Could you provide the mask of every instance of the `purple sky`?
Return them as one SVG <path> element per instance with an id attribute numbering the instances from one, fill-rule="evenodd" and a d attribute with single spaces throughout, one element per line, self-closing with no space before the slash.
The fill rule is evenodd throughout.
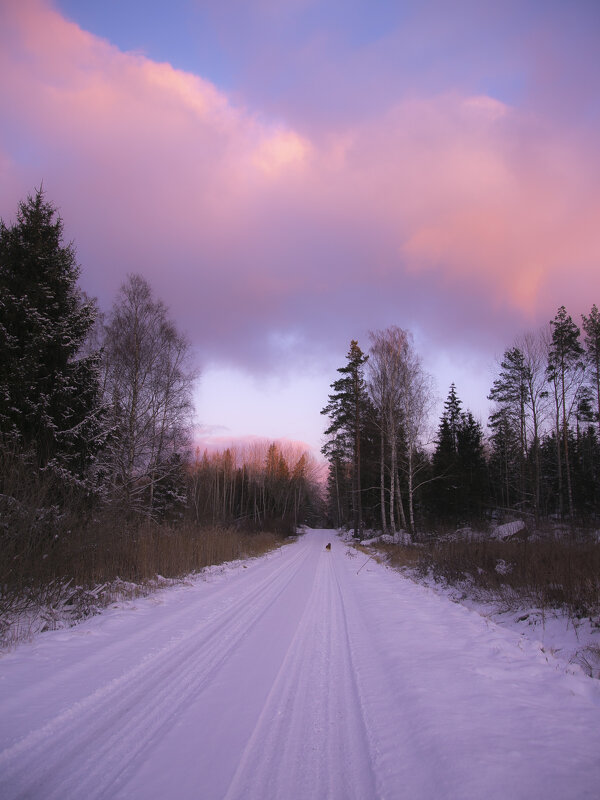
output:
<path id="1" fill-rule="evenodd" d="M 142 272 L 192 341 L 203 376 L 197 391 L 197 418 L 213 435 L 286 437 L 320 447 L 323 422 L 319 412 L 353 337 L 367 348 L 367 331 L 395 324 L 411 330 L 443 400 L 453 380 L 464 403 L 485 421 L 495 360 L 519 333 L 546 324 L 563 302 L 576 320 L 600 299 L 600 72 L 597 68 L 600 10 L 598 2 L 389 2 L 282 0 L 147 3 L 140 1 L 0 0 L 0 217 L 12 221 L 18 201 L 43 181 L 49 198 L 59 206 L 83 269 L 82 285 L 108 309 L 127 272 Z"/>

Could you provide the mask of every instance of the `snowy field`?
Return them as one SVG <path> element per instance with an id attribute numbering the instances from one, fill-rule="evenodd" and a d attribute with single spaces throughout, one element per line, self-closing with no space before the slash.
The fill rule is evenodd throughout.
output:
<path id="1" fill-rule="evenodd" d="M 569 674 L 535 643 L 370 560 L 347 546 L 330 531 L 310 531 L 298 541 L 268 555 L 142 599 L 118 605 L 72 629 L 47 633 L 0 658 L 0 798 L 221 798 L 245 800 L 351 798 L 490 800 L 596 798 L 600 797 L 600 683 L 579 674 Z"/>

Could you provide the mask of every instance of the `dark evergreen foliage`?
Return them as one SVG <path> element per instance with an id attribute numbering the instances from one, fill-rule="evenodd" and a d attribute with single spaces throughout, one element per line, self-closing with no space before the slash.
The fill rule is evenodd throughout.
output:
<path id="1" fill-rule="evenodd" d="M 437 517 L 458 523 L 467 522 L 481 517 L 486 502 L 487 466 L 484 455 L 483 434 L 481 426 L 474 418 L 470 411 L 462 412 L 462 404 L 456 393 L 456 387 L 452 383 L 444 408 L 444 412 L 440 421 L 434 454 L 432 460 L 433 483 L 431 497 L 432 510 Z"/>
<path id="2" fill-rule="evenodd" d="M 345 365 L 337 370 L 341 376 L 331 384 L 333 391 L 329 396 L 329 402 L 321 412 L 329 417 L 330 423 L 324 434 L 334 440 L 335 444 L 326 444 L 322 450 L 323 454 L 330 458 L 334 453 L 336 459 L 343 458 L 351 465 L 352 487 L 351 497 L 352 505 L 352 526 L 359 535 L 363 528 L 362 497 L 362 469 L 361 446 L 366 428 L 366 422 L 369 416 L 370 404 L 363 375 L 363 368 L 368 358 L 363 353 L 356 340 L 352 340 Z M 344 518 L 344 525 L 349 521 Z"/>
<path id="3" fill-rule="evenodd" d="M 79 271 L 72 245 L 63 245 L 63 224 L 54 206 L 46 201 L 40 189 L 19 206 L 16 223 L 10 227 L 0 221 L 0 426 L 4 437 L 12 436 L 24 451 L 32 453 L 39 468 L 53 468 L 69 479 L 84 477 L 105 440 L 98 380 L 98 354 L 80 356 L 85 339 L 94 322 L 95 305 L 84 300 L 77 286 Z"/>
<path id="4" fill-rule="evenodd" d="M 557 429 L 559 424 L 559 408 L 562 421 L 561 430 L 569 514 L 573 518 L 574 510 L 571 463 L 569 445 L 569 425 L 572 412 L 583 376 L 584 364 L 583 356 L 584 352 L 580 342 L 580 331 L 566 311 L 565 307 L 561 306 L 552 322 L 552 339 L 548 357 L 547 373 L 549 382 L 554 384 L 557 401 Z M 562 481 L 562 470 L 559 470 L 559 499 L 562 503 L 563 488 Z"/>
<path id="5" fill-rule="evenodd" d="M 594 304 L 588 317 L 583 315 L 582 320 L 585 337 L 585 347 L 588 370 L 588 384 L 590 388 L 590 398 L 592 407 L 595 409 L 594 413 L 596 421 L 600 427 L 600 313 L 596 305 Z"/>

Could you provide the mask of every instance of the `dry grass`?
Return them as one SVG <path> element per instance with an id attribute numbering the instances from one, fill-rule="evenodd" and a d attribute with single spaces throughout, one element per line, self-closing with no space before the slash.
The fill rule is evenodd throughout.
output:
<path id="1" fill-rule="evenodd" d="M 51 533 L 43 528 L 38 530 L 4 531 L 0 543 L 3 556 L 0 562 L 0 646 L 10 645 L 27 638 L 35 631 L 64 626 L 65 620 L 75 621 L 90 615 L 114 600 L 147 593 L 170 579 L 178 579 L 207 567 L 242 558 L 259 556 L 278 546 L 284 540 L 270 532 L 248 533 L 229 528 L 203 527 L 184 522 L 174 525 L 159 525 L 148 520 L 120 520 L 109 513 L 85 526 L 64 515 L 55 521 Z"/>
<path id="2" fill-rule="evenodd" d="M 519 541 L 471 540 L 439 541 L 415 547 L 395 546 L 383 546 L 391 566 L 413 569 L 421 575 L 430 574 L 435 578 L 455 585 L 467 582 L 474 587 L 500 595 L 511 594 L 542 607 L 565 607 L 577 617 L 590 616 L 600 613 L 600 543 L 554 539 L 546 541 Z"/>
<path id="3" fill-rule="evenodd" d="M 198 571 L 207 566 L 248 556 L 260 555 L 275 546 L 278 540 L 270 533 L 244 534 L 230 528 L 200 527 L 187 523 L 171 526 L 145 522 L 132 530 L 115 527 L 108 531 L 102 529 L 81 541 L 76 537 L 70 537 L 65 544 L 67 553 L 58 554 L 57 562 L 69 561 L 69 573 L 78 584 L 93 584 L 111 580 L 117 576 L 124 580 L 139 582 L 147 581 L 158 575 L 169 578 L 178 577 Z"/>
<path id="4" fill-rule="evenodd" d="M 80 486 L 70 487 L 49 471 L 39 472 L 30 457 L 2 442 L 0 438 L 0 642 L 14 635 L 17 640 L 28 637 L 28 632 L 58 625 L 59 618 L 75 620 L 90 615 L 113 599 L 147 593 L 157 585 L 199 571 L 207 566 L 262 554 L 282 543 L 283 537 L 277 532 L 252 532 L 223 527 L 204 526 L 180 520 L 175 524 L 161 524 L 111 505 L 101 505 Z M 14 633 L 15 621 L 24 628 L 21 633 Z"/>
<path id="5" fill-rule="evenodd" d="M 127 524 L 106 518 L 72 530 L 62 525 L 53 536 L 38 537 L 36 541 L 24 541 L 17 537 L 5 537 L 3 544 L 4 557 L 1 568 L 0 584 L 17 590 L 33 586 L 44 586 L 56 580 L 70 579 L 79 586 L 91 586 L 118 578 L 142 583 L 159 575 L 166 577 L 178 577 L 201 569 L 206 566 L 240 558 L 264 553 L 276 546 L 280 540 L 274 534 L 266 532 L 248 534 L 229 528 L 201 527 L 188 523 L 173 525 L 161 525 L 145 520 Z"/>

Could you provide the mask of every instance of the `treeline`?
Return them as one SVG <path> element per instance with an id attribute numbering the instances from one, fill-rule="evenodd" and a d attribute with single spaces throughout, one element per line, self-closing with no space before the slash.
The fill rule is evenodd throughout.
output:
<path id="1" fill-rule="evenodd" d="M 395 327 L 370 334 L 370 350 L 365 354 L 354 340 L 323 413 L 329 417 L 328 440 L 322 451 L 328 460 L 328 516 L 333 525 L 394 531 L 401 528 L 414 535 L 427 526 L 459 526 L 492 521 L 517 514 L 537 525 L 548 519 L 591 524 L 597 519 L 600 499 L 600 451 L 598 428 L 600 421 L 600 315 L 595 304 L 579 328 L 562 306 L 547 327 L 519 338 L 504 354 L 487 398 L 493 403 L 487 434 L 469 409 L 464 409 L 454 384 L 450 388 L 442 416 L 434 428 L 431 423 L 433 396 L 431 377 L 425 371 L 408 332 Z"/>
<path id="2" fill-rule="evenodd" d="M 294 531 L 299 524 L 316 524 L 322 515 L 318 466 L 307 452 L 291 444 L 257 442 L 244 448 L 227 448 L 224 452 L 209 454 L 206 450 L 201 456 L 198 450 L 190 474 L 190 500 L 196 521 L 203 523 L 228 522 L 258 530 L 268 530 L 284 533 Z"/>
<path id="3" fill-rule="evenodd" d="M 0 585 L 10 583 L 17 571 L 24 582 L 36 559 L 51 559 L 67 538 L 77 539 L 79 562 L 83 548 L 90 560 L 98 559 L 103 519 L 111 542 L 115 526 L 123 537 L 140 537 L 140 532 L 184 526 L 191 536 L 200 536 L 205 524 L 257 531 L 271 525 L 290 534 L 318 501 L 314 483 L 314 471 L 307 454 L 297 453 L 291 458 L 276 444 L 246 461 L 232 451 L 194 459 L 192 392 L 196 376 L 189 343 L 143 277 L 131 274 L 122 285 L 111 311 L 100 314 L 96 301 L 85 296 L 78 285 L 80 271 L 72 244 L 63 243 L 63 222 L 40 189 L 19 205 L 15 224 L 0 223 L 0 536 L 4 559 Z M 114 566 L 135 577 L 135 564 Z M 68 563 L 55 568 L 69 573 Z"/>

